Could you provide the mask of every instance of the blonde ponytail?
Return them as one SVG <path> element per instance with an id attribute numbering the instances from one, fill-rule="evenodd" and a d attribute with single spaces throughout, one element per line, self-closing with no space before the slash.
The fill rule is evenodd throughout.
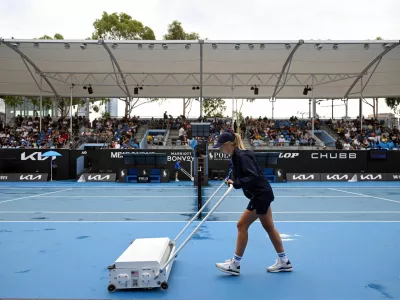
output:
<path id="1" fill-rule="evenodd" d="M 245 148 L 242 140 L 240 134 L 236 133 L 234 133 L 235 137 L 234 145 L 237 147 L 238 147 L 238 149 L 242 150 L 246 150 Z"/>

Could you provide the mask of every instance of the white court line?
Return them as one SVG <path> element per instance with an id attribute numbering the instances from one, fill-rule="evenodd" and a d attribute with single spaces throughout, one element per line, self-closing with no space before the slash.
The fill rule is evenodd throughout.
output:
<path id="1" fill-rule="evenodd" d="M 142 221 L 129 220 L 125 221 L 0 221 L 0 223 L 187 223 L 187 221 Z M 400 221 L 381 221 L 371 220 L 359 221 L 353 220 L 355 221 L 349 221 L 335 220 L 333 221 L 274 221 L 274 223 L 400 223 Z M 208 223 L 237 223 L 237 221 L 208 221 Z M 201 221 L 195 221 L 192 223 L 198 223 Z M 254 221 L 258 223 L 261 221 Z"/>
<path id="2" fill-rule="evenodd" d="M 121 184 L 122 185 L 108 186 L 98 186 L 100 187 L 92 186 L 71 186 L 71 188 L 78 189 L 112 189 L 131 190 L 152 189 L 156 189 L 160 190 L 165 189 L 170 189 L 181 190 L 185 189 L 194 190 L 198 187 L 180 186 L 143 186 L 139 185 L 134 187 Z M 30 189 L 34 189 L 65 188 L 69 185 L 63 186 L 53 186 L 49 185 L 47 186 L 30 186 L 32 187 L 24 186 L 0 186 L 0 190 L 5 189 L 9 190 Z M 400 190 L 400 183 L 399 186 L 363 186 L 334 186 L 335 188 L 348 189 L 374 189 L 378 188 L 393 189 Z M 295 190 L 310 189 L 325 189 L 332 188 L 332 186 L 315 186 L 293 187 L 282 187 L 272 186 L 273 190 L 284 190 L 291 189 Z M 211 187 L 203 187 L 203 189 L 212 189 L 214 190 L 219 186 Z"/>
<path id="3" fill-rule="evenodd" d="M 97 212 L 81 211 L 0 211 L 0 214 L 193 214 L 197 213 L 192 211 L 188 212 L 165 212 L 143 211 L 128 211 L 120 212 L 116 211 L 110 212 L 101 211 Z M 400 214 L 400 211 L 276 211 L 272 214 Z M 221 212 L 217 211 L 213 214 L 242 214 L 244 211 L 230 212 Z"/>
<path id="4" fill-rule="evenodd" d="M 23 197 L 12 199 L 8 200 L 0 201 L 0 205 L 2 203 L 11 202 L 24 199 L 30 198 L 37 197 L 49 194 L 57 193 L 65 191 L 72 190 L 72 188 L 68 188 L 70 189 L 65 189 L 57 191 L 50 192 L 46 193 L 39 194 Z"/>
<path id="5" fill-rule="evenodd" d="M 197 197 L 197 195 L 161 195 L 163 194 L 157 195 L 119 195 L 114 194 L 114 195 L 73 195 L 51 196 L 43 196 L 43 198 L 59 198 L 63 197 L 68 198 L 158 198 L 156 199 L 163 198 L 184 198 Z M 288 195 L 284 196 L 275 196 L 275 198 L 338 198 L 338 195 L 327 195 L 329 196 L 323 195 L 319 196 L 313 195 L 314 196 L 308 195 Z M 245 198 L 245 195 L 238 196 L 234 196 L 228 195 L 227 198 Z M 346 198 L 362 198 L 365 196 L 346 196 Z M 206 195 L 202 195 L 203 198 L 210 198 Z"/>
<path id="6" fill-rule="evenodd" d="M 331 190 L 337 191 L 345 193 L 352 194 L 365 197 L 367 198 L 371 198 L 387 201 L 391 202 L 400 203 L 400 201 L 393 200 L 385 198 L 377 197 L 363 194 L 357 193 L 346 191 L 341 190 L 333 188 L 328 188 Z"/>

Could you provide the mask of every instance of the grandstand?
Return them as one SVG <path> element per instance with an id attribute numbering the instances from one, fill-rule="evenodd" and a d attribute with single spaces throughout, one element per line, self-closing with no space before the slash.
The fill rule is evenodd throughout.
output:
<path id="1" fill-rule="evenodd" d="M 68 118 L 53 118 L 49 115 L 43 119 L 42 132 L 39 131 L 39 117 L 17 116 L 12 123 L 5 124 L 0 120 L 0 147 L 5 148 L 25 148 L 30 149 L 63 148 L 77 149 L 84 144 L 96 145 L 102 148 L 133 149 L 145 149 L 163 147 L 183 147 L 189 145 L 192 138 L 190 124 L 199 120 L 197 119 L 175 118 L 163 119 L 134 117 L 130 119 L 123 119 L 109 118 L 95 119 L 91 122 L 84 117 L 73 117 L 73 124 L 74 133 L 73 141 L 69 144 Z M 243 121 L 242 126 L 237 127 L 237 132 L 242 134 L 246 147 L 250 149 L 310 149 L 314 147 L 322 149 L 343 149 L 338 146 L 338 141 L 342 144 L 350 144 L 349 150 L 359 150 L 375 148 L 394 150 L 398 149 L 400 139 L 398 127 L 394 125 L 390 127 L 385 124 L 385 120 L 364 119 L 362 127 L 359 119 L 351 120 L 322 120 L 316 119 L 314 125 L 314 136 L 312 136 L 310 120 L 300 120 L 295 117 L 285 120 L 272 120 L 265 117 L 256 119 L 247 116 Z M 211 122 L 209 142 L 210 147 L 214 144 L 220 133 L 227 131 L 233 131 L 230 118 L 210 118 L 206 120 Z M 178 128 L 183 128 L 187 139 L 186 143 L 180 141 Z"/>

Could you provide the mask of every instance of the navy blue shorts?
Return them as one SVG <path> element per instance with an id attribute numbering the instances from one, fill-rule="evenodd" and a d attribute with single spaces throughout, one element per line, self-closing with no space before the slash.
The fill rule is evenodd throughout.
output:
<path id="1" fill-rule="evenodd" d="M 263 193 L 257 194 L 256 194 L 251 198 L 247 207 L 247 210 L 252 211 L 256 210 L 256 214 L 262 215 L 267 213 L 268 210 L 272 201 L 274 200 L 274 196 L 272 190 L 270 190 Z"/>

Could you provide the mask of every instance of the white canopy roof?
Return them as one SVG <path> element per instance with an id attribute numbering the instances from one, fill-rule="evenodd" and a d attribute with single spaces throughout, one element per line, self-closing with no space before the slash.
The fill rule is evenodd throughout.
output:
<path id="1" fill-rule="evenodd" d="M 72 90 L 74 97 L 88 97 L 88 90 L 82 88 L 90 84 L 94 93 L 89 97 L 115 97 L 170 98 L 186 97 L 237 98 L 338 98 L 381 97 L 400 96 L 400 52 L 399 41 L 221 41 L 118 41 L 62 40 L 15 40 L 0 40 L 0 95 L 49 96 L 69 97 L 71 92 L 71 84 L 75 84 Z M 302 95 L 305 85 L 314 88 L 306 95 Z M 258 95 L 254 95 L 253 85 L 258 88 Z M 135 87 L 140 87 L 135 95 Z"/>

